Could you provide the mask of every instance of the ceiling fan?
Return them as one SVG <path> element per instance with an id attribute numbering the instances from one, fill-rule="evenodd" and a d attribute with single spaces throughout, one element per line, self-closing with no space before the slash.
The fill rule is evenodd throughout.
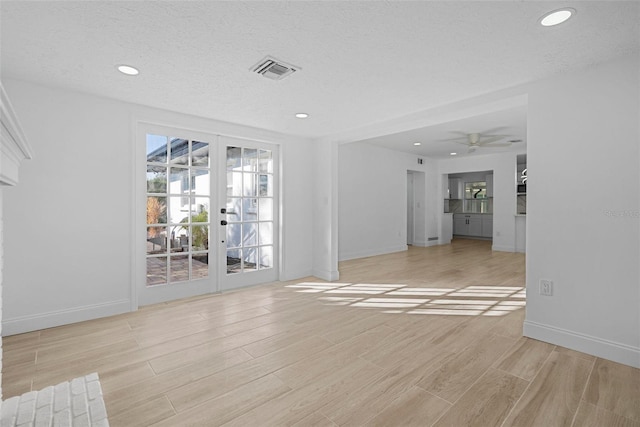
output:
<path id="1" fill-rule="evenodd" d="M 498 143 L 496 142 L 499 141 L 510 136 L 511 135 L 499 134 L 493 133 L 505 128 L 496 128 L 481 132 L 469 133 L 457 131 L 452 132 L 463 136 L 442 140 L 443 141 L 451 141 L 468 146 L 467 152 L 471 153 L 475 152 L 477 148 L 484 147 L 490 147 L 494 148 L 511 146 L 513 142 L 520 142 L 516 140 Z"/>

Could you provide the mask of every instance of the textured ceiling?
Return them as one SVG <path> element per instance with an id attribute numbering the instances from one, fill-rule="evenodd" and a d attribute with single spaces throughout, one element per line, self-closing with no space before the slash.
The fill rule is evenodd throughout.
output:
<path id="1" fill-rule="evenodd" d="M 0 1 L 1 23 L 1 73 L 5 76 L 119 99 L 132 102 L 307 137 L 323 137 L 526 82 L 639 50 L 639 2 L 593 1 L 568 2 L 482 1 L 415 2 L 395 1 L 293 1 L 289 2 L 195 1 L 133 2 L 111 1 L 58 2 L 4 1 Z M 250 72 L 249 68 L 267 54 L 301 67 L 300 71 L 281 81 L 273 81 Z M 571 4 L 578 12 L 575 18 L 556 28 L 543 28 L 537 22 L 542 13 Z M 126 77 L 115 71 L 115 64 L 126 63 L 141 68 L 139 77 Z M 294 119 L 294 113 L 304 111 L 312 116 L 306 120 Z"/>

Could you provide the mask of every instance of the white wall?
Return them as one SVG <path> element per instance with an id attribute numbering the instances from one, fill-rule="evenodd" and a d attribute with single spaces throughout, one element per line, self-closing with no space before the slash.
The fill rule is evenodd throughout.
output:
<path id="1" fill-rule="evenodd" d="M 638 56 L 539 82 L 532 86 L 529 93 L 528 137 L 527 252 L 527 307 L 525 330 L 527 336 L 558 344 L 634 366 L 640 367 L 640 232 L 639 219 L 640 71 Z M 538 290 L 539 279 L 554 280 L 554 296 L 540 297 Z"/>
<path id="2" fill-rule="evenodd" d="M 282 268 L 280 274 L 280 280 L 285 281 L 313 275 L 313 226 L 312 222 L 314 193 L 313 188 L 314 177 L 312 168 L 310 167 L 312 146 L 309 141 L 300 140 L 293 142 L 284 140 L 280 147 L 281 165 L 280 171 L 281 175 L 281 205 L 280 212 L 283 226 L 281 228 L 282 241 L 281 248 L 281 258 Z"/>
<path id="3" fill-rule="evenodd" d="M 2 309 L 3 303 L 2 299 L 3 289 L 3 276 L 4 254 L 4 248 L 3 225 L 3 191 L 4 190 L 0 189 L 0 320 L 4 318 L 3 317 Z M 2 359 L 3 355 L 2 344 L 2 325 L 0 321 L 0 403 L 2 400 Z"/>
<path id="4" fill-rule="evenodd" d="M 442 181 L 442 174 L 455 174 L 480 171 L 493 171 L 493 250 L 512 252 L 516 251 L 516 230 L 515 223 L 516 203 L 516 184 L 515 180 L 516 168 L 516 153 L 498 153 L 485 155 L 444 159 L 438 161 L 438 178 Z M 442 199 L 446 198 L 446 193 L 441 191 L 438 197 Z M 441 219 L 443 210 L 439 210 L 438 214 Z M 483 173 L 483 177 L 487 175 Z"/>
<path id="5" fill-rule="evenodd" d="M 337 194 L 338 182 L 337 160 L 338 152 L 338 145 L 330 141 L 318 142 L 314 143 L 309 161 L 314 177 L 313 195 L 314 194 L 312 222 L 313 232 L 313 275 L 328 281 L 334 281 L 339 279 L 338 264 L 338 243 L 337 239 L 338 233 L 338 198 Z"/>
<path id="6" fill-rule="evenodd" d="M 338 165 L 339 175 L 338 203 L 339 239 L 339 259 L 343 260 L 407 250 L 406 222 L 407 218 L 407 171 L 411 170 L 425 173 L 424 186 L 420 178 L 416 189 L 416 205 L 415 218 L 422 222 L 416 225 L 414 229 L 416 244 L 427 244 L 428 237 L 438 236 L 434 204 L 428 202 L 436 187 L 435 166 L 431 160 L 425 158 L 422 166 L 417 163 L 417 156 L 398 152 L 363 143 L 340 144 Z"/>
<path id="7" fill-rule="evenodd" d="M 281 277 L 289 279 L 309 275 L 312 267 L 310 243 L 311 230 L 312 174 L 308 171 L 310 142 L 256 129 L 134 105 L 113 100 L 9 80 L 4 82 L 16 110 L 38 156 L 23 167 L 21 186 L 5 189 L 5 208 L 4 333 L 10 334 L 123 312 L 131 309 L 132 245 L 130 236 L 133 226 L 133 163 L 134 123 L 139 118 L 166 125 L 281 144 L 283 176 L 295 176 L 283 183 L 281 195 L 282 215 L 284 219 L 282 250 L 284 261 Z"/>

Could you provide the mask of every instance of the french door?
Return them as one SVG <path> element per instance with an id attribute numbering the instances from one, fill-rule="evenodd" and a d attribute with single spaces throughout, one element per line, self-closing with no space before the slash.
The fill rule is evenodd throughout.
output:
<path id="1" fill-rule="evenodd" d="M 136 257 L 135 280 L 138 305 L 144 305 L 276 280 L 278 260 L 277 149 L 274 145 L 154 125 L 139 124 L 137 133 L 136 194 Z"/>
<path id="2" fill-rule="evenodd" d="M 278 152 L 275 146 L 257 142 L 221 136 L 219 141 L 224 152 L 225 190 L 219 193 L 219 205 L 225 207 L 222 219 L 225 228 L 220 250 L 223 254 L 221 289 L 226 290 L 248 285 L 273 281 L 278 278 L 278 246 L 277 242 L 278 230 Z"/>

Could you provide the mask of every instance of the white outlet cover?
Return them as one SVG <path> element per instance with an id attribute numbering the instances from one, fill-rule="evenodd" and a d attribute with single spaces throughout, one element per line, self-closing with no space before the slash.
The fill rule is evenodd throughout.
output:
<path id="1" fill-rule="evenodd" d="M 545 279 L 541 279 L 540 282 L 540 287 L 539 291 L 540 295 L 548 296 L 552 296 L 553 294 L 553 281 L 551 280 Z"/>

